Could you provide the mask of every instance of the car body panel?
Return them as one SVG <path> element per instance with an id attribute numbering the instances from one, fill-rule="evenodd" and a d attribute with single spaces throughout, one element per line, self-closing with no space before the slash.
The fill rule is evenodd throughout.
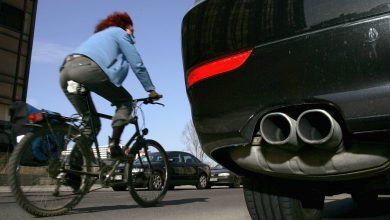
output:
<path id="1" fill-rule="evenodd" d="M 341 127 L 348 146 L 365 135 L 374 133 L 381 137 L 374 141 L 386 143 L 386 135 L 390 129 L 390 76 L 389 72 L 390 44 L 390 9 L 386 0 L 366 1 L 360 0 L 323 1 L 305 0 L 299 1 L 229 1 L 207 0 L 196 5 L 184 16 L 182 28 L 182 37 L 183 59 L 188 98 L 190 102 L 193 122 L 204 151 L 219 163 L 239 174 L 244 173 L 230 157 L 228 152 L 242 146 L 250 145 L 257 131 L 261 118 L 268 113 L 278 111 L 287 113 L 296 119 L 299 114 L 308 109 L 323 109 L 331 113 Z M 201 80 L 189 86 L 187 78 L 193 69 L 213 61 L 248 49 L 253 49 L 251 54 L 244 64 L 236 69 Z M 362 144 L 359 148 L 370 148 L 370 144 Z"/>
<path id="2" fill-rule="evenodd" d="M 196 5 L 187 13 L 183 19 L 182 28 L 182 47 L 184 68 L 186 72 L 193 67 L 206 61 L 220 56 L 224 56 L 232 51 L 237 51 L 246 48 L 252 47 L 297 35 L 318 30 L 322 30 L 328 27 L 355 21 L 389 12 L 388 1 L 384 0 L 357 0 L 353 1 L 347 0 L 301 0 L 297 1 L 257 0 L 251 0 L 238 2 L 234 0 L 208 0 Z"/>
<path id="3" fill-rule="evenodd" d="M 246 129 L 252 130 L 259 117 L 263 114 L 278 108 L 289 106 L 299 107 L 302 103 L 317 105 L 325 104 L 337 108 L 348 130 L 353 133 L 374 130 L 384 130 L 390 127 L 390 115 L 388 110 L 390 106 L 390 88 L 388 84 L 390 76 L 387 72 L 390 67 L 388 60 L 390 47 L 386 39 L 390 38 L 390 33 L 387 29 L 390 17 L 379 18 L 374 19 L 340 28 L 336 27 L 325 31 L 307 34 L 295 38 L 260 46 L 255 48 L 252 55 L 242 67 L 234 72 L 200 82 L 189 89 L 189 96 L 196 128 L 200 135 L 201 140 L 208 142 L 209 138 L 213 141 L 213 137 L 207 134 L 216 135 L 215 139 L 220 141 L 223 134 L 239 137 L 237 144 L 250 141 L 252 132 L 246 133 Z M 373 27 L 381 36 L 374 42 L 370 43 L 369 34 Z M 276 91 L 273 85 L 280 85 Z M 203 101 L 207 95 L 208 102 Z M 235 102 L 227 102 L 232 98 Z M 206 144 L 206 151 L 210 152 Z M 249 85 L 244 88 L 240 85 Z M 351 35 L 356 35 L 360 33 L 358 37 Z M 365 76 L 370 73 L 370 77 Z"/>

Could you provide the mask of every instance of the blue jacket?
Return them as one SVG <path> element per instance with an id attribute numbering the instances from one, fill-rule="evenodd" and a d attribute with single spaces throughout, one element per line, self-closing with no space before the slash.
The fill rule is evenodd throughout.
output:
<path id="1" fill-rule="evenodd" d="M 130 66 L 146 91 L 155 90 L 155 88 L 151 80 L 148 72 L 142 61 L 140 56 L 134 45 L 134 41 L 130 35 L 124 30 L 118 27 L 110 27 L 94 34 L 77 48 L 73 53 L 85 55 L 97 63 L 110 79 L 112 83 L 119 87 L 123 82 L 127 75 L 129 67 Z"/>

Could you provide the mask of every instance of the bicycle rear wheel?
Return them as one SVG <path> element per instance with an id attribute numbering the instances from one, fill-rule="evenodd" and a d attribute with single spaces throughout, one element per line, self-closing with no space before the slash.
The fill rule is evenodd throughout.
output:
<path id="1" fill-rule="evenodd" d="M 38 128 L 31 132 L 26 134 L 17 145 L 14 150 L 9 161 L 8 174 L 8 181 L 12 192 L 16 198 L 16 202 L 25 210 L 31 214 L 42 217 L 59 215 L 68 211 L 78 204 L 82 198 L 89 189 L 92 183 L 90 177 L 80 172 L 91 172 L 90 152 L 84 147 L 78 147 L 75 142 L 75 137 L 79 134 L 77 130 L 71 126 L 59 125 L 53 125 L 55 126 Z M 41 157 L 37 160 L 39 151 Z"/>
<path id="2" fill-rule="evenodd" d="M 151 140 L 146 140 L 144 145 L 138 149 L 132 149 L 131 154 L 134 155 L 134 160 L 130 161 L 128 177 L 128 188 L 134 200 L 140 205 L 146 207 L 157 205 L 164 197 L 167 191 L 169 184 L 169 162 L 167 154 L 161 145 L 155 141 Z"/>

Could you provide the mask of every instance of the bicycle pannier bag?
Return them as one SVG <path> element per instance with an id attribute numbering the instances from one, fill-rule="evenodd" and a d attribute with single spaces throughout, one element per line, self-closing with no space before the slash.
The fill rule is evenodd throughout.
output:
<path id="1" fill-rule="evenodd" d="M 61 149 L 64 144 L 64 134 L 54 133 L 56 134 L 52 134 L 39 137 L 32 141 L 31 148 L 28 148 L 28 152 L 25 152 L 22 157 L 22 165 L 29 166 L 42 166 L 47 165 L 49 159 L 57 159 L 60 155 Z M 45 110 L 40 110 L 26 103 L 22 102 L 15 102 L 12 106 L 10 111 L 12 127 L 14 135 L 17 137 L 17 141 L 20 141 L 23 136 L 29 131 L 29 127 L 25 126 L 28 122 L 28 115 L 35 112 L 42 111 L 49 112 Z"/>

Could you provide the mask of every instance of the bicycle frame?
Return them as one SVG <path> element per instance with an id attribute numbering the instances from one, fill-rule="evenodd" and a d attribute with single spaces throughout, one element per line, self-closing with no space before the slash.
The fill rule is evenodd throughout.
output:
<path id="1" fill-rule="evenodd" d="M 131 145 L 132 147 L 129 153 L 130 157 L 127 159 L 133 159 L 131 155 L 137 156 L 135 154 L 138 150 L 141 142 L 145 141 L 144 137 L 148 132 L 147 127 L 141 130 L 138 121 L 138 117 L 136 114 L 131 120 L 128 124 L 133 124 L 135 128 L 135 132 L 134 133 L 124 146 L 123 150 L 129 149 Z M 93 120 L 90 120 L 90 124 L 93 138 L 93 142 L 95 145 L 95 149 L 96 151 L 98 164 L 100 168 L 104 167 L 106 165 L 101 158 L 97 136 L 96 128 Z M 105 119 L 112 120 L 113 116 L 97 112 L 91 108 L 90 100 L 88 97 L 89 94 L 85 94 L 85 99 L 87 104 L 88 112 L 93 115 Z M 120 163 L 125 162 L 121 159 L 116 160 L 109 172 L 106 176 L 106 179 L 109 179 L 113 174 Z M 137 102 L 141 101 L 145 103 L 145 104 L 150 103 L 154 103 L 146 98 L 142 99 L 137 99 L 133 100 L 134 102 L 134 107 Z M 95 176 L 100 174 L 98 173 L 86 173 L 89 175 Z M 147 151 L 145 152 L 147 160 L 150 163 Z M 69 172 L 80 173 L 79 171 L 71 171 Z M 156 103 L 156 104 L 164 105 L 160 103 Z M 136 111 L 135 106 L 133 111 Z M 141 162 L 142 165 L 142 161 Z"/>
<path id="2" fill-rule="evenodd" d="M 133 142 L 136 141 L 136 138 L 141 138 L 149 132 L 146 128 L 141 131 L 138 122 L 138 117 L 136 116 L 131 119 L 131 120 L 129 124 L 133 124 L 135 127 L 135 131 L 133 135 L 125 145 L 125 149 L 128 149 Z M 92 119 L 90 122 L 92 133 L 94 140 L 95 147 L 97 154 L 99 162 L 101 159 L 97 137 L 96 128 Z M 100 118 L 109 119 L 107 120 L 112 120 L 113 116 L 112 116 L 94 111 L 92 111 L 90 100 L 87 97 L 86 100 L 88 110 L 91 114 L 96 116 Z"/>
<path id="3" fill-rule="evenodd" d="M 97 138 L 99 122 L 95 119 L 101 118 L 110 119 L 114 117 L 104 114 L 98 113 L 90 100 L 89 94 L 85 94 L 86 100 L 85 113 L 96 118 L 86 121 L 76 114 L 69 117 L 63 116 L 61 114 L 44 110 L 40 112 L 36 112 L 29 115 L 28 131 L 19 143 L 10 159 L 8 174 L 9 184 L 18 204 L 29 213 L 38 216 L 53 216 L 62 214 L 72 209 L 79 203 L 86 193 L 111 186 L 114 190 L 122 190 L 123 186 L 128 189 L 134 200 L 140 205 L 146 207 L 155 206 L 164 198 L 170 183 L 169 158 L 163 147 L 157 141 L 143 137 L 148 134 L 148 129 L 144 128 L 144 124 L 139 124 L 137 113 L 141 111 L 143 117 L 141 104 L 160 104 L 151 98 L 135 99 L 133 103 L 135 111 L 132 115 L 133 119 L 128 122 L 135 126 L 135 132 L 122 148 L 129 149 L 129 155 L 102 161 Z M 39 149 L 43 150 L 46 157 L 33 155 Z M 34 174 L 29 178 L 21 178 L 30 171 Z M 124 170 L 117 171 L 118 166 L 124 164 Z M 95 144 L 96 155 L 93 151 L 91 144 Z M 96 182 L 101 186 L 91 189 Z"/>
<path id="4" fill-rule="evenodd" d="M 134 115 L 129 124 L 133 124 L 135 128 L 135 132 L 132 136 L 123 147 L 124 150 L 128 149 L 132 146 L 129 153 L 130 156 L 126 159 L 119 159 L 114 162 L 111 169 L 105 175 L 107 181 L 111 178 L 116 169 L 119 165 L 127 160 L 133 159 L 132 154 L 135 158 L 135 152 L 139 151 L 139 146 L 142 146 L 141 142 L 145 141 L 144 137 L 148 132 L 147 127 L 141 130 L 138 121 L 138 116 Z M 63 171 L 72 173 L 77 174 L 90 175 L 88 176 L 98 177 L 101 175 L 100 171 L 102 171 L 106 164 L 102 159 L 100 154 L 99 145 L 97 137 L 96 126 L 93 120 L 90 120 L 91 132 L 92 132 L 93 144 L 95 145 L 96 157 L 92 152 L 91 156 L 91 160 L 97 162 L 99 168 L 99 172 L 85 172 L 76 170 L 72 170 L 63 168 Z M 78 117 L 77 119 L 70 117 L 62 116 L 59 114 L 51 114 L 53 115 L 45 114 L 48 116 L 37 116 L 40 117 L 44 117 L 41 119 L 46 119 L 45 121 L 50 128 L 50 121 L 54 120 L 66 122 L 76 127 L 76 129 L 79 129 L 75 122 L 82 122 Z M 91 94 L 84 94 L 87 106 L 88 113 L 97 117 L 112 120 L 113 116 L 101 113 L 98 112 L 91 107 L 90 99 L 87 96 Z M 141 99 L 135 99 L 134 102 L 135 103 L 142 101 L 147 104 L 152 102 L 146 98 Z M 146 157 L 149 163 L 148 152 L 145 152 Z M 39 126 L 38 124 L 29 124 L 29 126 Z M 160 103 L 154 103 L 162 105 L 164 105 Z"/>

